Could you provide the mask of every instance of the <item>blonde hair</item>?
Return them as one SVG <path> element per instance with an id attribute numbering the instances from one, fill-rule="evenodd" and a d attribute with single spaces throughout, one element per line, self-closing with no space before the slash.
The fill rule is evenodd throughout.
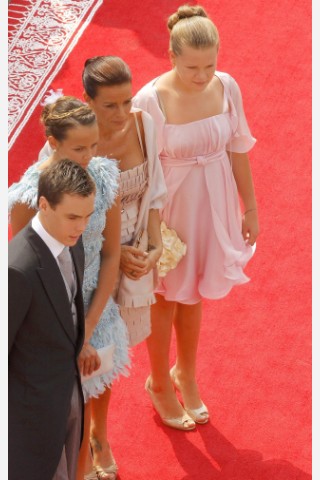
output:
<path id="1" fill-rule="evenodd" d="M 45 133 L 47 137 L 52 136 L 59 141 L 63 141 L 67 136 L 68 130 L 79 125 L 84 126 L 90 126 L 96 122 L 95 113 L 91 110 L 89 106 L 76 98 L 71 96 L 61 96 L 54 103 L 45 105 L 41 115 L 41 121 L 45 127 Z"/>
<path id="2" fill-rule="evenodd" d="M 208 16 L 203 7 L 199 6 L 194 6 L 184 5 L 179 7 L 177 11 L 169 17 L 167 24 L 170 34 L 170 50 L 176 55 L 180 55 L 182 52 L 182 47 L 186 45 L 187 46 L 198 49 L 219 46 L 219 36 L 217 28 Z"/>

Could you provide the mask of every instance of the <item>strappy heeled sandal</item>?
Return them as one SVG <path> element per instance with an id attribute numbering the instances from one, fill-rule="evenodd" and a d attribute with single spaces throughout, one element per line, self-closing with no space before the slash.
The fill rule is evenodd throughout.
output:
<path id="1" fill-rule="evenodd" d="M 94 466 L 92 472 L 84 476 L 84 480 L 116 480 L 117 476 L 118 468 L 118 466 L 114 463 L 107 467 L 98 466 Z"/>
<path id="2" fill-rule="evenodd" d="M 106 467 L 103 467 L 99 465 L 94 465 L 92 466 L 93 470 L 88 474 L 84 475 L 84 480 L 116 480 L 117 477 L 118 467 L 114 460 L 113 456 L 111 451 L 112 460 L 113 458 L 113 463 Z M 93 448 L 91 442 L 90 443 L 90 452 L 92 460 L 93 460 Z"/>
<path id="3" fill-rule="evenodd" d="M 107 467 L 98 466 L 94 466 L 94 469 L 96 473 L 96 478 L 99 480 L 116 480 L 117 477 L 118 467 L 115 462 Z"/>

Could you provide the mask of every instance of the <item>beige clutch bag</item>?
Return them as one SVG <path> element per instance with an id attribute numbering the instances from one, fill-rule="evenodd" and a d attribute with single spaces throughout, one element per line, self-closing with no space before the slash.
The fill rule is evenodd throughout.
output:
<path id="1" fill-rule="evenodd" d="M 81 379 L 82 383 L 87 380 L 88 380 L 93 377 L 104 374 L 111 370 L 112 369 L 114 365 L 113 358 L 115 347 L 114 343 L 105 347 L 103 347 L 97 350 L 97 352 L 101 360 L 101 364 L 99 368 L 90 374 L 85 376 L 81 374 Z"/>
<path id="2" fill-rule="evenodd" d="M 186 244 L 179 238 L 175 230 L 167 227 L 166 223 L 163 220 L 161 223 L 161 233 L 163 245 L 163 251 L 161 256 L 157 264 L 158 273 L 159 277 L 165 277 L 168 272 L 176 267 L 184 255 L 186 254 L 187 248 Z"/>

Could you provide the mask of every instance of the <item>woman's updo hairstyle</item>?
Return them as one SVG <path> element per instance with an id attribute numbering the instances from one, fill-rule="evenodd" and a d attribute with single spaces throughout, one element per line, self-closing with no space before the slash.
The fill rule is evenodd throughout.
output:
<path id="1" fill-rule="evenodd" d="M 110 86 L 121 85 L 125 83 L 132 83 L 132 79 L 131 72 L 128 65 L 119 57 L 115 56 L 96 56 L 86 60 L 82 76 L 82 81 L 86 93 L 92 100 L 96 97 L 98 88 L 102 86 Z"/>
<path id="2" fill-rule="evenodd" d="M 47 137 L 52 136 L 58 141 L 62 141 L 67 137 L 67 133 L 69 129 L 76 127 L 79 125 L 84 126 L 92 125 L 96 122 L 96 118 L 95 114 L 90 107 L 75 97 L 69 96 L 60 96 L 54 103 L 48 104 L 44 107 L 41 116 L 41 121 L 45 128 L 45 133 Z"/>
<path id="3" fill-rule="evenodd" d="M 199 6 L 195 6 L 183 5 L 178 8 L 177 12 L 171 15 L 168 20 L 167 25 L 170 32 L 170 50 L 176 55 L 181 55 L 183 46 L 188 46 L 196 49 L 205 48 L 216 46 L 219 47 L 219 35 L 216 27 L 208 16 L 203 7 Z"/>

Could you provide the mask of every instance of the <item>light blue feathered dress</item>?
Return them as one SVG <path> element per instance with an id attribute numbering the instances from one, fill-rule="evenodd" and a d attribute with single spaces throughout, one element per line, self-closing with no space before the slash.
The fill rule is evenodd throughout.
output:
<path id="1" fill-rule="evenodd" d="M 87 169 L 96 184 L 95 210 L 82 236 L 85 253 L 85 268 L 83 286 L 83 294 L 85 311 L 87 311 L 92 296 L 97 286 L 100 266 L 100 253 L 104 239 L 102 233 L 105 227 L 106 217 L 106 212 L 112 205 L 118 190 L 119 172 L 116 161 L 100 157 L 93 157 Z M 120 375 L 128 376 L 130 363 L 128 335 L 127 328 L 119 313 L 119 308 L 111 296 L 89 341 L 97 349 L 111 344 L 115 345 L 113 360 L 114 364 L 112 370 L 103 375 L 94 377 L 82 383 L 85 401 L 92 396 L 97 397 Z M 11 185 L 9 189 L 8 207 L 9 213 L 16 203 L 28 204 L 30 208 L 37 209 L 37 195 L 39 175 L 41 171 L 39 167 L 47 159 L 43 158 L 27 169 L 20 181 Z"/>

